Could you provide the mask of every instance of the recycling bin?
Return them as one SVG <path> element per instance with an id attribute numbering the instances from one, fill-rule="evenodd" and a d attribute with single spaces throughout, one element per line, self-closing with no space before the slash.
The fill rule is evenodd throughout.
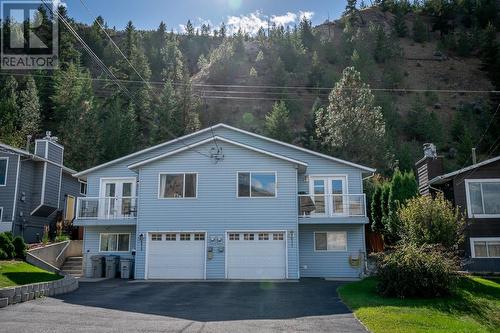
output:
<path id="1" fill-rule="evenodd" d="M 105 277 L 108 278 L 116 278 L 118 265 L 119 261 L 119 257 L 117 256 L 106 256 L 105 261 L 105 268 L 106 266 Z"/>
<path id="2" fill-rule="evenodd" d="M 95 278 L 102 278 L 104 273 L 104 256 L 99 255 L 95 255 L 91 257 L 92 277 Z"/>
<path id="3" fill-rule="evenodd" d="M 129 258 L 121 258 L 120 261 L 120 270 L 121 278 L 124 279 L 130 279 L 132 278 L 132 274 L 133 260 Z"/>

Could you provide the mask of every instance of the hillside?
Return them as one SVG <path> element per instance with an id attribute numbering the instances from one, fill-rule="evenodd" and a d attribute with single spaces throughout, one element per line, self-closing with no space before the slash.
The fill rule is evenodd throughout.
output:
<path id="1" fill-rule="evenodd" d="M 459 5 L 448 13 L 432 9 L 432 1 L 412 6 L 401 0 L 390 7 L 373 7 L 353 11 L 340 19 L 313 27 L 305 18 L 297 27 L 272 26 L 252 37 L 242 31 L 230 36 L 222 26 L 215 30 L 205 25 L 200 31 L 187 24 L 188 30 L 185 34 L 173 34 L 162 22 L 156 31 L 138 31 L 130 21 L 125 30 L 106 29 L 134 67 L 124 60 L 96 23 L 90 26 L 68 19 L 85 41 L 122 82 L 121 88 L 106 76 L 67 29 L 61 28 L 61 69 L 50 73 L 32 73 L 37 87 L 31 87 L 25 74 L 9 81 L 4 72 L 1 78 L 4 88 L 0 94 L 4 101 L 13 101 L 9 94 L 22 95 L 23 89 L 36 89 L 37 100 L 29 101 L 39 113 L 28 128 L 22 128 L 14 122 L 2 126 L 1 140 L 20 146 L 24 145 L 26 133 L 39 136 L 49 128 L 68 146 L 67 163 L 76 168 L 83 168 L 203 127 L 222 122 L 270 135 L 266 129 L 266 118 L 277 101 L 284 100 L 289 117 L 285 127 L 291 133 L 293 143 L 364 163 L 363 156 L 344 156 L 342 152 L 323 147 L 316 137 L 313 109 L 329 106 L 328 95 L 348 66 L 353 66 L 372 89 L 376 104 L 382 108 L 386 129 L 386 152 L 375 163 L 379 170 L 386 171 L 397 165 L 403 169 L 411 169 L 415 160 L 421 156 L 421 144 L 434 141 L 446 159 L 446 168 L 451 169 L 470 163 L 470 148 L 477 146 L 480 158 L 499 153 L 500 116 L 493 117 L 500 99 L 498 94 L 482 92 L 498 89 L 500 48 L 498 44 L 498 8 L 485 10 L 484 3 L 495 5 L 495 1 L 487 0 L 469 12 Z M 12 135 L 4 134 L 17 126 L 18 130 Z M 98 17 L 100 24 L 105 26 L 105 18 Z"/>

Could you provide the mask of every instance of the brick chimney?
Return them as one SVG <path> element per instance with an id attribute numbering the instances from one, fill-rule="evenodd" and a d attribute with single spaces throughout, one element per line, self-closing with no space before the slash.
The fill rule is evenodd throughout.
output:
<path id="1" fill-rule="evenodd" d="M 437 151 L 436 146 L 432 143 L 426 143 L 423 145 L 424 157 L 415 163 L 416 168 L 417 172 L 417 176 L 419 189 L 419 193 L 422 195 L 429 195 L 429 186 L 428 182 L 432 179 L 443 174 L 444 173 L 443 162 L 443 157 L 437 155 Z"/>

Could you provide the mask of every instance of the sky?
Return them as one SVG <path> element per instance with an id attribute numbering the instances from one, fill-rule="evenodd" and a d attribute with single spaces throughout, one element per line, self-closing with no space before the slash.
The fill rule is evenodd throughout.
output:
<path id="1" fill-rule="evenodd" d="M 293 26 L 304 15 L 312 20 L 314 25 L 322 23 L 328 18 L 337 19 L 345 8 L 344 0 L 254 0 L 207 0 L 201 1 L 189 0 L 64 0 L 70 16 L 80 22 L 91 23 L 97 15 L 101 15 L 109 27 L 115 27 L 122 30 L 130 19 L 136 28 L 147 30 L 156 29 L 161 21 L 165 22 L 169 30 L 181 32 L 189 18 L 196 28 L 207 22 L 213 27 L 219 26 L 221 22 L 225 22 L 230 32 L 237 31 L 239 27 L 250 33 L 255 33 L 262 26 L 267 26 L 267 20 L 280 24 Z M 89 8 L 91 13 L 82 5 L 81 1 Z"/>

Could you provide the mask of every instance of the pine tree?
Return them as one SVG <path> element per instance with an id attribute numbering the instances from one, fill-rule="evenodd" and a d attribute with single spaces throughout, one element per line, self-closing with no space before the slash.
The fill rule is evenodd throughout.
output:
<path id="1" fill-rule="evenodd" d="M 371 213 L 371 220 L 372 230 L 382 235 L 384 231 L 384 226 L 382 222 L 383 215 L 382 212 L 382 193 L 383 191 L 382 186 L 377 186 L 372 196 L 370 209 Z"/>
<path id="2" fill-rule="evenodd" d="M 408 29 L 406 25 L 404 12 L 400 9 L 396 11 L 394 18 L 393 24 L 393 28 L 395 32 L 398 37 L 406 37 L 408 33 Z"/>
<path id="3" fill-rule="evenodd" d="M 40 105 L 38 93 L 35 82 L 33 77 L 29 76 L 26 81 L 25 87 L 19 94 L 19 98 L 20 122 L 20 127 L 19 131 L 22 138 L 26 138 L 27 135 L 35 136 L 40 129 L 41 116 L 40 111 Z"/>
<path id="4" fill-rule="evenodd" d="M 422 21 L 422 20 L 418 14 L 416 15 L 415 16 L 415 20 L 413 26 L 413 40 L 418 43 L 423 43 L 428 40 L 427 39 L 427 32 L 426 27 Z"/>
<path id="5" fill-rule="evenodd" d="M 160 100 L 159 105 L 156 106 L 156 122 L 157 124 L 154 136 L 154 143 L 165 141 L 169 139 L 173 139 L 172 118 L 176 109 L 176 100 L 175 91 L 172 85 L 172 81 L 167 80 L 164 85 L 164 86 Z"/>
<path id="6" fill-rule="evenodd" d="M 352 26 L 356 23 L 358 22 L 358 10 L 356 7 L 357 0 L 347 0 L 347 3 L 344 11 L 342 15 L 342 16 L 346 18 L 348 23 Z"/>
<path id="7" fill-rule="evenodd" d="M 272 111 L 266 115 L 265 119 L 265 123 L 266 135 L 272 138 L 285 142 L 291 142 L 292 138 L 291 130 L 291 124 L 289 118 L 289 112 L 284 101 L 280 101 L 275 103 L 272 108 Z"/>
<path id="8" fill-rule="evenodd" d="M 368 85 L 363 82 L 359 73 L 352 67 L 348 67 L 343 72 L 343 76 L 336 84 L 329 96 L 329 104 L 327 108 L 316 114 L 316 128 L 318 137 L 322 143 L 330 152 L 347 159 L 372 165 L 378 164 L 381 160 L 380 156 L 387 156 L 387 149 L 385 137 L 385 124 L 380 107 L 375 105 L 375 99 Z M 370 141 L 370 145 L 365 144 Z"/>
<path id="9" fill-rule="evenodd" d="M 19 127 L 19 109 L 17 92 L 18 86 L 16 79 L 12 76 L 8 76 L 7 78 L 0 88 L 0 141 L 18 147 L 22 145 L 25 139 L 16 131 Z"/>

